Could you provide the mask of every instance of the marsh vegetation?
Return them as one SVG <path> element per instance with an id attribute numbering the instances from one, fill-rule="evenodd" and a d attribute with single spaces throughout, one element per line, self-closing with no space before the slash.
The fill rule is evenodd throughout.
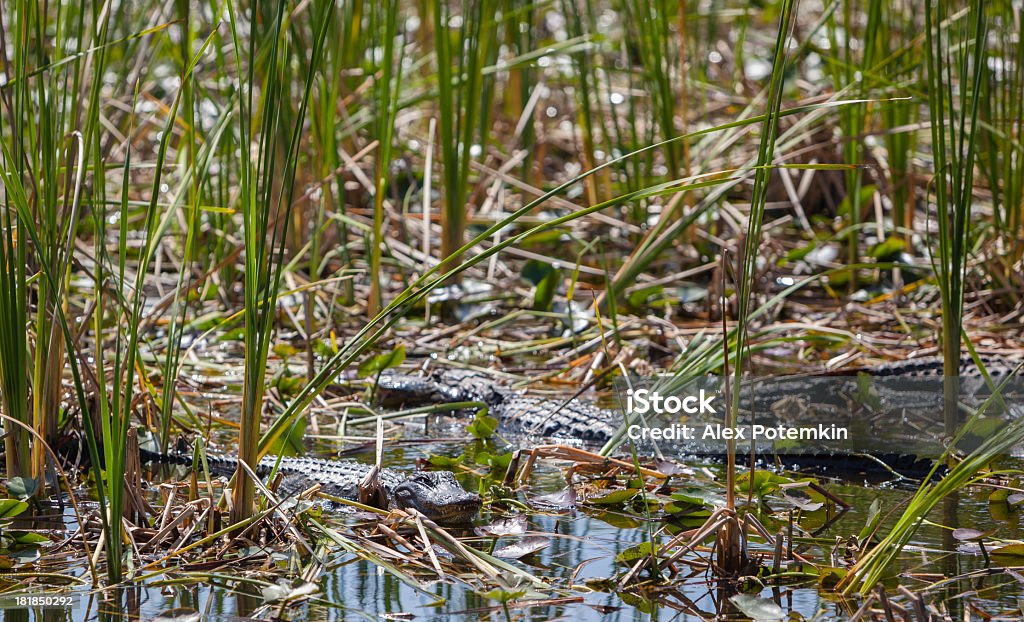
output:
<path id="1" fill-rule="evenodd" d="M 1019 359 L 1024 321 L 1024 51 L 1020 5 L 1006 0 L 758 0 L 552 0 L 141 2 L 8 2 L 0 12 L 0 392 L 7 498 L 0 501 L 0 593 L 80 594 L 81 606 L 58 613 L 70 619 L 151 619 L 423 617 L 672 619 L 686 617 L 928 620 L 1022 615 L 1021 463 L 1011 456 L 1024 434 L 1010 385 L 989 376 L 990 397 L 969 409 L 960 399 L 960 364 Z M 633 447 L 622 433 L 600 448 L 508 438 L 482 402 L 390 405 L 377 391 L 386 372 L 465 368 L 489 373 L 495 384 L 568 402 L 583 399 L 621 410 L 616 381 L 663 372 L 680 383 L 711 374 L 725 380 L 725 426 L 742 408 L 739 385 L 752 376 L 831 372 L 926 356 L 941 356 L 945 370 L 942 438 L 932 473 L 883 485 L 794 474 L 774 464 L 751 464 L 730 445 L 723 465 Z M 265 456 L 301 454 L 453 471 L 485 504 L 473 528 L 457 530 L 361 500 L 337 500 L 347 511 L 325 510 L 314 493 L 281 498 L 252 468 Z M 138 445 L 195 457 L 188 469 L 148 468 L 138 463 Z M 210 455 L 230 455 L 245 463 L 229 478 L 210 477 Z M 1007 416 L 1008 425 L 979 434 L 987 409 Z M 965 454 L 947 448 L 972 435 L 984 438 Z"/>

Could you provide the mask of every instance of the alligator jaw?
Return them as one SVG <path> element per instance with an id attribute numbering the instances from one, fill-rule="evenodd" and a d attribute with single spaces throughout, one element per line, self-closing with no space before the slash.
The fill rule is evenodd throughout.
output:
<path id="1" fill-rule="evenodd" d="M 393 505 L 400 509 L 415 509 L 437 523 L 453 525 L 470 523 L 479 511 L 482 503 L 480 497 L 463 489 L 451 472 L 440 471 L 436 472 L 416 472 L 391 490 Z"/>

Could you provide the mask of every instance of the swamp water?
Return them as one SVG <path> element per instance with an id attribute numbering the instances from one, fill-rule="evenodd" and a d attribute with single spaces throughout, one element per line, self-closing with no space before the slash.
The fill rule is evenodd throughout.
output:
<path id="1" fill-rule="evenodd" d="M 174 570 L 148 575 L 122 590 L 119 606 L 100 604 L 83 586 L 75 608 L 44 610 L 9 609 L 2 611 L 3 621 L 54 620 L 156 619 L 205 620 L 272 619 L 276 614 L 287 620 L 394 620 L 505 619 L 501 604 L 480 594 L 484 584 L 472 585 L 471 571 L 443 581 L 423 580 L 420 590 L 368 562 L 335 547 L 325 557 L 327 567 L 315 580 L 321 591 L 295 605 L 265 604 L 256 586 L 273 581 L 271 574 L 243 571 L 254 582 L 236 583 L 238 569 L 225 567 L 207 572 Z M 514 620 L 698 620 L 729 612 L 729 618 L 747 619 L 723 598 L 730 595 L 704 571 L 679 562 L 669 583 L 619 591 L 615 583 L 629 568 L 615 557 L 647 540 L 663 523 L 645 520 L 642 513 L 617 507 L 600 513 L 591 506 L 529 513 L 527 533 L 496 539 L 470 536 L 469 544 L 481 550 L 493 550 L 531 536 L 546 538 L 546 546 L 535 553 L 509 562 L 546 581 L 545 598 L 529 606 L 514 602 L 508 611 Z M 925 523 L 905 550 L 896 572 L 906 574 L 898 582 L 913 588 L 923 587 L 927 574 L 962 575 L 986 567 L 978 546 L 954 541 L 949 529 Z M 872 502 L 879 499 L 882 511 L 891 511 L 912 493 L 892 487 L 830 483 L 827 488 L 852 506 L 816 536 L 816 543 L 799 550 L 812 561 L 827 559 L 830 539 L 838 556 L 842 557 L 842 542 L 865 525 Z M 754 581 L 745 581 L 743 591 L 777 603 L 790 619 L 844 620 L 859 608 L 859 602 L 820 588 L 814 577 L 759 589 Z M 927 593 L 927 602 L 942 603 L 960 618 L 967 602 L 990 613 L 1016 610 L 1023 588 L 1016 578 L 1001 574 L 953 581 Z M 986 492 L 961 493 L 930 516 L 937 523 L 992 532 L 997 539 L 1018 539 L 1023 536 L 1016 512 L 998 521 L 990 510 Z M 528 497 L 558 493 L 566 487 L 562 469 L 542 463 L 531 477 Z M 455 453 L 451 446 L 439 445 L 388 452 L 400 468 L 407 468 L 418 455 Z M 88 580 L 86 560 L 70 558 L 57 572 Z M 340 528 L 353 519 L 339 513 L 327 521 Z M 751 544 L 752 550 L 764 553 L 771 565 L 769 546 Z M 74 515 L 66 515 L 66 532 L 74 532 Z M 278 567 L 287 568 L 287 554 L 278 554 Z M 822 522 L 806 521 L 809 531 Z M 662 542 L 671 535 L 654 536 Z M 477 526 L 489 522 L 478 517 Z"/>

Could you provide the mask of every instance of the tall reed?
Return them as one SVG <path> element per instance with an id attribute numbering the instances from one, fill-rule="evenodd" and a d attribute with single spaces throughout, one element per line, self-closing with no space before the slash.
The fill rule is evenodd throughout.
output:
<path id="1" fill-rule="evenodd" d="M 996 2 L 991 4 L 991 20 L 999 27 L 993 29 L 989 52 L 993 62 L 986 63 L 980 68 L 985 73 L 981 83 L 982 93 L 979 115 L 979 170 L 987 179 L 991 191 L 995 223 L 1000 232 L 1009 238 L 1008 244 L 1012 250 L 1008 263 L 1012 265 L 1024 254 L 1021 232 L 1024 225 L 1024 144 L 1020 141 L 1024 133 L 1024 47 L 1021 43 L 1022 25 L 1018 9 L 1011 2 Z M 1006 265 L 1002 270 L 1007 273 L 1013 270 Z"/>
<path id="2" fill-rule="evenodd" d="M 14 37 L 3 51 L 6 80 L 2 99 L 6 126 L 0 134 L 8 175 L 4 184 L 3 241 L 0 246 L 0 284 L 4 289 L 0 325 L 0 371 L 4 409 L 9 416 L 31 427 L 50 444 L 56 440 L 58 415 L 61 405 L 66 349 L 58 317 L 64 311 L 74 240 L 77 236 L 88 149 L 97 129 L 94 123 L 81 128 L 82 119 L 90 120 L 99 105 L 97 81 L 90 80 L 82 59 L 89 39 L 94 43 L 91 66 L 101 72 L 105 70 L 106 26 L 97 19 L 75 39 L 60 36 L 75 24 L 83 24 L 87 16 L 96 17 L 83 6 L 58 6 L 51 12 L 34 3 L 25 3 L 10 13 L 6 32 Z M 40 442 L 29 447 L 27 431 L 15 426 L 6 438 L 8 477 L 23 478 L 29 493 L 42 491 L 46 455 Z M 37 278 L 40 271 L 48 274 L 50 278 Z M 52 29 L 58 37 L 43 36 Z"/>
<path id="3" fill-rule="evenodd" d="M 999 396 L 998 391 L 958 430 L 959 381 L 963 308 L 974 169 L 976 162 L 976 134 L 985 54 L 987 25 L 984 0 L 973 0 L 966 11 L 950 16 L 943 0 L 928 0 L 925 5 L 926 76 L 935 171 L 934 187 L 939 231 L 938 256 L 933 261 L 941 296 L 944 369 L 944 415 L 946 431 L 953 438 L 936 467 L 948 457 L 970 425 Z M 1019 419 L 990 437 L 940 479 L 934 470 L 920 486 L 902 514 L 879 544 L 862 557 L 839 585 L 844 591 L 866 593 L 873 589 L 931 511 L 943 499 L 976 481 L 981 471 L 995 458 L 1024 440 L 1024 428 Z"/>
<path id="4" fill-rule="evenodd" d="M 750 209 L 739 264 L 737 300 L 735 317 L 738 329 L 733 362 L 731 399 L 726 409 L 725 424 L 727 428 L 734 426 L 736 413 L 739 409 L 743 376 L 743 361 L 742 350 L 748 347 L 749 329 L 748 325 L 761 243 L 762 224 L 768 195 L 768 184 L 775 152 L 787 61 L 787 50 L 794 23 L 793 15 L 795 0 L 785 0 L 781 3 L 779 22 L 767 92 L 767 109 L 762 127 Z M 735 518 L 726 523 L 719 537 L 720 551 L 719 566 L 727 572 L 737 572 L 743 561 L 741 552 L 739 524 Z M 730 439 L 727 445 L 727 472 L 728 510 L 735 512 L 734 504 L 736 452 L 735 441 Z"/>
<path id="5" fill-rule="evenodd" d="M 944 417 L 947 433 L 952 434 L 957 425 L 958 382 L 961 354 L 961 337 L 969 239 L 979 108 L 986 53 L 987 24 L 984 0 L 972 0 L 966 15 L 950 18 L 945 2 L 929 0 L 925 3 L 926 75 L 935 176 L 934 188 L 938 226 L 938 256 L 932 258 L 941 297 L 943 354 L 946 380 Z"/>
<path id="6" fill-rule="evenodd" d="M 295 175 L 311 89 L 325 49 L 325 39 L 335 2 L 322 0 L 307 7 L 314 38 L 308 50 L 301 50 L 308 57 L 303 84 L 299 93 L 293 93 L 285 79 L 290 65 L 288 45 L 295 42 L 289 32 L 298 25 L 289 23 L 288 2 L 273 4 L 269 15 L 260 15 L 262 5 L 253 2 L 248 11 L 250 32 L 247 46 L 239 35 L 239 18 L 228 3 L 228 15 L 239 81 L 238 134 L 241 146 L 239 209 L 242 215 L 245 253 L 244 307 L 244 331 L 245 351 L 242 408 L 240 422 L 238 459 L 253 467 L 257 464 L 267 360 L 280 287 L 287 233 L 294 197 Z M 254 507 L 254 483 L 245 469 L 239 466 L 233 483 L 231 520 L 240 523 L 250 517 Z M 283 161 L 278 161 L 280 144 L 286 145 Z M 256 141 L 256 160 L 252 158 L 249 147 Z M 293 96 L 297 102 L 297 110 L 289 114 Z M 254 102 L 258 92 L 261 100 Z"/>
<path id="7" fill-rule="evenodd" d="M 444 200 L 444 207 L 441 213 L 442 236 L 441 243 L 441 259 L 454 259 L 457 251 L 464 246 L 470 169 L 475 149 L 483 149 L 486 136 L 478 135 L 480 117 L 491 103 L 485 94 L 483 70 L 496 42 L 495 0 L 469 0 L 461 5 L 461 15 L 453 16 L 448 2 L 435 2 L 431 8 L 433 17 L 438 87 L 438 121 Z M 458 264 L 452 261 L 444 263 L 449 269 Z"/>
<path id="8" fill-rule="evenodd" d="M 659 129 L 662 141 L 676 136 L 675 116 L 679 107 L 679 96 L 680 88 L 673 79 L 673 69 L 679 58 L 678 48 L 673 42 L 676 36 L 671 33 L 670 26 L 674 16 L 667 0 L 656 0 L 652 2 L 643 0 L 624 3 L 623 7 L 628 17 L 628 22 L 635 30 L 630 40 L 636 47 L 643 72 L 644 89 L 650 94 L 651 114 Z M 668 176 L 673 177 L 681 173 L 681 157 L 679 152 L 683 143 L 670 142 L 663 147 L 663 154 Z"/>
<path id="9" fill-rule="evenodd" d="M 373 4 L 370 13 L 371 30 L 381 33 L 383 51 L 374 82 L 375 106 L 375 133 L 378 143 L 374 183 L 374 196 L 373 227 L 370 233 L 369 272 L 371 288 L 366 312 L 371 318 L 382 308 L 381 275 L 381 257 L 386 233 L 383 229 L 385 195 L 388 183 L 396 116 L 398 109 L 402 71 L 402 62 L 395 63 L 396 44 L 401 49 L 402 41 L 396 41 L 399 6 L 398 0 L 386 0 L 386 2 Z"/>

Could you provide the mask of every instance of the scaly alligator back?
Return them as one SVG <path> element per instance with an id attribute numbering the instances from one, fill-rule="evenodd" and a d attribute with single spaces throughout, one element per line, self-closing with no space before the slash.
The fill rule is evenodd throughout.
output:
<path id="1" fill-rule="evenodd" d="M 379 387 L 385 395 L 411 401 L 440 403 L 477 401 L 487 405 L 491 415 L 498 419 L 503 432 L 533 440 L 542 439 L 563 440 L 600 446 L 614 437 L 622 423 L 622 415 L 579 400 L 561 400 L 528 396 L 501 385 L 485 373 L 458 369 L 442 369 L 425 376 L 397 374 L 385 374 L 380 378 Z M 783 463 L 817 471 L 862 473 L 886 469 L 910 477 L 920 478 L 928 474 L 933 462 L 911 454 L 900 454 L 890 451 L 867 454 L 829 454 L 819 451 L 806 452 L 792 451 L 785 456 Z M 843 370 L 828 375 L 854 375 L 861 372 L 880 377 L 941 378 L 943 373 L 942 358 L 926 357 L 864 368 Z M 993 380 L 1015 374 L 1017 361 L 985 356 L 982 361 Z M 961 362 L 960 375 L 969 378 L 980 378 L 980 373 L 969 356 Z M 785 379 L 779 379 L 781 392 L 778 397 L 791 397 L 801 381 L 796 377 L 789 385 Z M 710 452 L 693 452 L 713 459 L 719 457 Z"/>
<path id="2" fill-rule="evenodd" d="M 398 471 L 382 467 L 379 471 L 379 480 L 388 498 L 389 507 L 404 509 L 414 508 L 438 523 L 456 524 L 468 522 L 479 510 L 481 503 L 479 496 L 464 490 L 450 471 L 416 472 L 407 476 Z M 373 467 L 353 460 L 329 460 L 314 458 L 266 456 L 253 470 L 260 478 L 266 478 L 276 471 L 281 477 L 277 491 L 283 497 L 294 496 L 318 484 L 322 493 L 335 497 L 353 500 L 359 500 L 360 487 Z M 238 469 L 238 459 L 229 456 L 207 453 L 207 461 L 211 474 L 229 477 Z M 192 466 L 192 456 L 178 453 L 162 453 L 139 449 L 142 461 Z"/>

